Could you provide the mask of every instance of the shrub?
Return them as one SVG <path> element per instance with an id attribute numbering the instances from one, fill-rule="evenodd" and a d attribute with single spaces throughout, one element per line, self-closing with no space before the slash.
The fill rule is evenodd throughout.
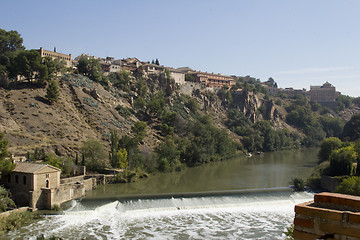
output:
<path id="1" fill-rule="evenodd" d="M 294 178 L 291 182 L 292 182 L 293 187 L 295 191 L 303 191 L 305 186 L 305 183 L 303 179 L 298 178 Z"/>
<path id="2" fill-rule="evenodd" d="M 356 177 L 354 176 L 342 180 L 342 181 L 336 189 L 335 192 L 352 195 L 360 196 L 360 177 Z"/>
<path id="3" fill-rule="evenodd" d="M 331 175 L 334 176 L 351 175 L 353 170 L 353 163 L 356 161 L 357 155 L 352 146 L 347 146 L 349 147 L 344 147 L 340 149 L 336 150 L 333 151 L 330 156 L 330 167 Z"/>

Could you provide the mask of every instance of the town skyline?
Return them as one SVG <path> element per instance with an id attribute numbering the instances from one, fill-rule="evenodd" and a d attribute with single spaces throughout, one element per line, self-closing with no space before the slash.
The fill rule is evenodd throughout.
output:
<path id="1" fill-rule="evenodd" d="M 186 1 L 179 2 L 157 1 L 151 3 L 144 1 L 111 1 L 106 4 L 90 1 L 63 1 L 58 3 L 39 1 L 35 3 L 23 1 L 5 1 L 2 7 L 5 13 L 0 16 L 4 30 L 17 30 L 24 40 L 24 46 L 28 49 L 38 49 L 42 47 L 51 51 L 54 47 L 60 52 L 77 56 L 83 53 L 101 57 L 111 56 L 117 59 L 136 57 L 144 62 L 158 58 L 161 65 L 177 68 L 187 66 L 195 70 L 241 76 L 250 75 L 264 82 L 271 76 L 281 88 L 309 89 L 311 85 L 321 85 L 326 82 L 330 82 L 343 94 L 355 97 L 360 96 L 360 87 L 356 84 L 360 77 L 359 61 L 357 57 L 360 52 L 359 42 L 360 36 L 354 29 L 360 22 L 360 18 L 356 12 L 360 3 L 355 1 L 321 1 L 308 1 L 295 2 L 279 1 L 268 2 L 264 1 L 198 1 L 194 2 Z M 16 12 L 17 18 L 11 17 Z M 40 14 L 33 14 L 35 10 Z"/>

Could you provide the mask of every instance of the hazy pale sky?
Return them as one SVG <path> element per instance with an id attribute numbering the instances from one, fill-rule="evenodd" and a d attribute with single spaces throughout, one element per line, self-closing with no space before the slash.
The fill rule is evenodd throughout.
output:
<path id="1" fill-rule="evenodd" d="M 196 70 L 241 76 L 250 75 L 263 81 L 272 76 L 280 87 L 310 88 L 310 85 L 320 85 L 328 81 L 344 94 L 356 97 L 360 96 L 360 1 L 356 0 L 229 0 L 116 0 L 95 1 L 89 0 L 59 0 L 55 1 L 1 0 L 0 28 L 7 30 L 16 30 L 23 36 L 25 48 L 30 49 L 42 47 L 51 51 L 55 46 L 58 52 L 71 54 L 75 57 L 83 53 L 102 57 L 111 56 L 117 59 L 131 57 L 136 57 L 144 62 L 158 58 L 162 65 L 178 68 L 188 66 Z"/>

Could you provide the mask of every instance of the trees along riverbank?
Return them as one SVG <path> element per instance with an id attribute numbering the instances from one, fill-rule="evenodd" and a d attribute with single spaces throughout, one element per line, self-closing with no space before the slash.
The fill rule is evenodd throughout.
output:
<path id="1" fill-rule="evenodd" d="M 321 187 L 320 181 L 322 176 L 329 176 L 335 178 L 339 184 L 335 190 L 335 192 L 360 196 L 360 129 L 360 115 L 353 115 L 351 119 L 345 124 L 341 139 L 333 137 L 329 138 L 323 140 L 320 146 L 320 150 L 318 156 L 319 164 L 312 175 L 308 180 L 308 184 L 314 187 Z"/>

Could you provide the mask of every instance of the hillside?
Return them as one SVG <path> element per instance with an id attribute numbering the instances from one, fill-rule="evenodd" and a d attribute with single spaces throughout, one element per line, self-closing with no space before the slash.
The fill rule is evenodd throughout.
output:
<path id="1" fill-rule="evenodd" d="M 297 139 L 305 138 L 307 133 L 297 126 L 291 125 L 286 122 L 288 111 L 284 108 L 294 103 L 297 99 L 289 98 L 270 97 L 262 92 L 241 91 L 231 92 L 223 90 L 216 93 L 205 89 L 192 92 L 191 96 L 183 95 L 173 82 L 163 83 L 164 79 L 160 76 L 138 80 L 136 77 L 130 76 L 126 88 L 115 87 L 116 82 L 112 81 L 106 87 L 81 75 L 69 75 L 55 78 L 60 88 L 60 101 L 50 105 L 45 98 L 46 89 L 26 82 L 20 83 L 15 82 L 7 89 L 0 88 L 0 131 L 5 133 L 9 143 L 9 152 L 15 155 L 24 155 L 28 152 L 32 152 L 37 148 L 49 153 L 54 153 L 59 156 L 74 156 L 79 152 L 84 141 L 91 139 L 99 140 L 107 151 L 110 152 L 110 131 L 114 130 L 121 136 L 134 136 L 131 126 L 138 121 L 144 121 L 148 126 L 145 138 L 140 142 L 139 147 L 142 152 L 152 152 L 166 138 L 161 130 L 161 124 L 165 123 L 164 117 L 159 117 L 156 112 L 149 104 L 157 93 L 170 88 L 170 92 L 163 97 L 166 111 L 176 114 L 174 126 L 176 136 L 183 136 L 182 130 L 201 115 L 208 115 L 216 128 L 225 130 L 233 140 L 239 144 L 238 149 L 246 151 L 263 151 L 275 149 L 298 147 L 300 143 L 296 143 Z M 280 137 L 289 143 L 273 147 L 265 148 L 266 142 L 271 140 L 271 134 L 275 134 L 275 140 Z M 346 118 L 359 111 L 358 107 L 342 112 Z M 146 106 L 139 107 L 138 102 L 142 95 Z M 263 120 L 270 123 L 269 127 L 262 124 Z M 261 145 L 254 143 L 261 140 Z M 266 132 L 273 129 L 270 135 Z"/>

